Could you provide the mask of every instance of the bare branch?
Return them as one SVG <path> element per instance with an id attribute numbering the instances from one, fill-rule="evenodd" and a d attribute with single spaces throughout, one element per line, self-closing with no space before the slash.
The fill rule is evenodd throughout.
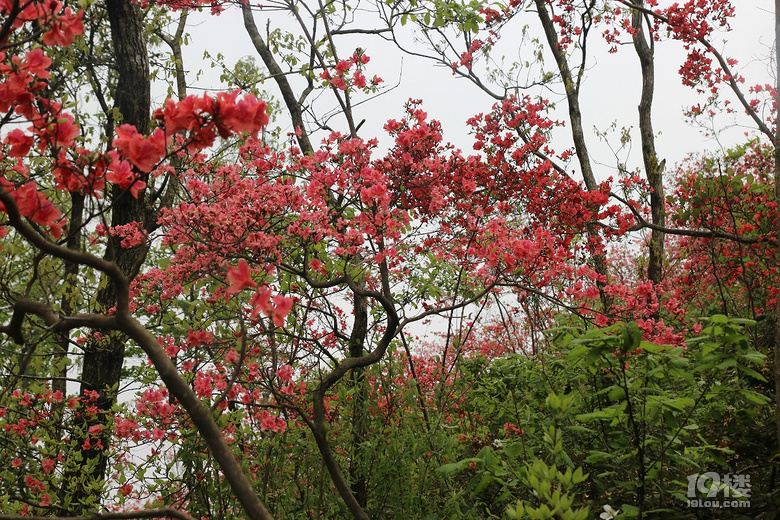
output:
<path id="1" fill-rule="evenodd" d="M 332 35 L 364 34 L 377 35 L 384 33 L 391 32 L 391 28 L 380 28 L 378 29 L 340 29 L 331 31 Z"/>

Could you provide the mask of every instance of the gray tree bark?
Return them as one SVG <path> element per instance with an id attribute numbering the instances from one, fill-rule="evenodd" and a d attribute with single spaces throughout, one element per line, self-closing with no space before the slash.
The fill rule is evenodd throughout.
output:
<path id="1" fill-rule="evenodd" d="M 62 514 L 85 514 L 92 509 L 96 493 L 102 488 L 107 468 L 107 450 L 93 447 L 86 449 L 81 448 L 87 438 L 102 440 L 104 448 L 110 444 L 109 412 L 116 402 L 125 352 L 126 336 L 117 332 L 112 332 L 100 341 L 90 340 L 85 346 L 81 379 L 81 395 L 88 391 L 97 392 L 96 413 L 88 415 L 83 407 L 78 411 L 74 424 L 75 460 L 66 465 L 68 469 L 60 495 L 62 502 Z M 150 73 L 143 13 L 137 4 L 128 0 L 107 0 L 105 4 L 108 15 L 118 77 L 114 95 L 115 105 L 121 115 L 121 122 L 134 125 L 141 134 L 149 132 L 151 99 L 150 86 Z M 134 222 L 144 222 L 145 227 L 150 224 L 143 191 L 137 199 L 113 184 L 109 196 L 112 210 L 110 223 L 112 227 Z M 132 248 L 121 248 L 118 237 L 109 236 L 104 259 L 115 263 L 130 280 L 138 273 L 149 248 L 144 245 Z M 118 289 L 114 279 L 104 276 L 96 300 L 96 312 L 107 312 L 116 305 Z M 97 424 L 103 427 L 100 435 L 89 435 L 88 430 Z"/>

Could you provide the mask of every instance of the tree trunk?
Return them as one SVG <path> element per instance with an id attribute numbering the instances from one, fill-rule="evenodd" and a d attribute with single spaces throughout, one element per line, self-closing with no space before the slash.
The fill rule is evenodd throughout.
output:
<path id="1" fill-rule="evenodd" d="M 107 448 L 111 437 L 109 412 L 116 402 L 125 350 L 125 336 L 118 333 L 110 333 L 100 340 L 91 339 L 85 346 L 81 392 L 97 392 L 97 399 L 92 403 L 97 411 L 88 414 L 84 408 L 78 411 L 74 426 L 75 460 L 68 464 L 61 495 L 63 502 L 63 514 L 85 514 L 94 507 L 95 498 L 101 496 L 107 465 Z M 108 14 L 118 76 L 115 95 L 115 105 L 121 115 L 121 123 L 134 125 L 141 134 L 149 132 L 151 99 L 149 64 L 143 14 L 137 4 L 129 0 L 106 0 L 106 9 Z M 133 222 L 144 222 L 145 226 L 155 224 L 146 221 L 147 214 L 143 191 L 137 199 L 113 184 L 109 196 L 112 205 L 111 226 L 117 226 Z M 104 259 L 115 262 L 130 279 L 138 273 L 149 247 L 120 248 L 119 238 L 109 236 Z M 97 295 L 96 312 L 107 312 L 116 305 L 117 288 L 112 278 L 104 277 Z M 102 426 L 101 433 L 90 435 L 89 428 Z M 97 440 L 101 441 L 103 449 L 94 447 Z"/>
<path id="2" fill-rule="evenodd" d="M 367 504 L 368 487 L 364 444 L 367 439 L 367 412 L 368 394 L 367 381 L 365 375 L 365 367 L 356 367 L 352 372 L 353 397 L 352 406 L 352 451 L 349 470 L 352 492 L 361 508 L 365 509 Z M 354 298 L 354 307 L 355 319 L 349 345 L 349 357 L 362 357 L 364 353 L 364 345 L 367 333 L 368 321 L 368 314 L 367 297 L 356 294 Z"/>
<path id="3" fill-rule="evenodd" d="M 652 190 L 650 197 L 651 215 L 653 224 L 664 227 L 666 223 L 664 186 L 663 181 L 663 162 L 659 163 L 656 153 L 655 140 L 652 123 L 652 106 L 654 91 L 654 63 L 653 40 L 650 34 L 646 39 L 643 27 L 644 15 L 638 10 L 634 10 L 632 17 L 632 24 L 635 31 L 633 36 L 634 46 L 639 59 L 642 76 L 642 88 L 639 109 L 639 122 L 643 162 L 648 182 Z M 653 229 L 651 236 L 647 272 L 647 277 L 655 284 L 660 283 L 663 277 L 664 235 L 662 231 Z M 634 4 L 640 7 L 644 7 L 644 0 L 634 0 Z"/>
<path id="4" fill-rule="evenodd" d="M 52 391 L 67 395 L 67 370 L 66 359 L 69 353 L 70 339 L 70 334 L 66 332 L 60 334 L 57 340 L 57 349 L 54 354 L 54 360 L 52 374 Z M 84 204 L 84 195 L 77 192 L 71 192 L 71 208 L 66 246 L 70 249 L 76 250 L 80 249 L 81 245 Z M 74 292 L 78 290 L 79 263 L 64 260 L 63 278 L 66 288 L 71 289 L 63 294 L 60 302 L 61 310 L 64 315 L 71 315 L 74 310 Z M 53 403 L 52 408 L 56 423 L 56 438 L 60 438 L 64 419 L 65 401 Z"/>
<path id="5" fill-rule="evenodd" d="M 597 183 L 590 159 L 583 128 L 582 116 L 579 101 L 580 82 L 584 68 L 584 60 L 575 81 L 575 79 L 569 66 L 565 52 L 561 49 L 557 31 L 548 11 L 548 3 L 544 0 L 535 0 L 537 15 L 542 25 L 550 49 L 554 57 L 564 86 L 571 125 L 571 132 L 575 147 L 576 155 L 579 163 L 585 186 L 588 191 L 594 191 L 599 188 Z M 596 254 L 593 258 L 594 270 L 603 278 L 597 284 L 603 309 L 608 313 L 611 306 L 611 299 L 604 289 L 609 282 L 609 274 L 607 269 L 606 258 L 604 254 Z M 591 224 L 586 224 L 586 231 L 592 235 L 598 235 L 598 229 Z"/>

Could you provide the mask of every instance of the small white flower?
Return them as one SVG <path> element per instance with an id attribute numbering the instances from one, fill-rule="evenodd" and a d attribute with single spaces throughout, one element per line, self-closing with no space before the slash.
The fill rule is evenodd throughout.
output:
<path id="1" fill-rule="evenodd" d="M 600 514 L 600 518 L 604 520 L 611 520 L 615 518 L 619 514 L 620 510 L 614 510 L 611 505 L 606 505 L 602 508 L 606 511 Z"/>
<path id="2" fill-rule="evenodd" d="M 499 449 L 503 448 L 503 442 L 499 439 L 495 439 L 492 444 L 495 448 Z"/>

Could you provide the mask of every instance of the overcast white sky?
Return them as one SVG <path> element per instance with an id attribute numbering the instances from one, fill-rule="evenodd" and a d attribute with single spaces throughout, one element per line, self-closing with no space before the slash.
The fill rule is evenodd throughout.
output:
<path id="1" fill-rule="evenodd" d="M 368 75 L 376 74 L 383 78 L 386 86 L 398 86 L 381 96 L 358 106 L 356 110 L 357 120 L 367 119 L 359 134 L 365 138 L 383 136 L 382 126 L 388 119 L 401 117 L 404 102 L 410 98 L 421 98 L 430 116 L 442 121 L 447 139 L 468 152 L 472 148 L 465 124 L 467 117 L 489 110 L 493 101 L 465 79 L 454 78 L 450 70 L 421 59 L 403 55 L 390 44 L 385 44 L 375 37 L 358 36 L 344 42 L 341 52 L 347 56 L 354 47 L 363 47 L 372 59 L 367 70 Z M 604 165 L 600 168 L 602 176 L 610 175 L 615 160 L 608 147 L 598 144 L 592 128 L 604 130 L 615 120 L 619 126 L 637 126 L 637 108 L 639 93 L 639 66 L 632 48 L 627 47 L 614 54 L 608 54 L 601 38 L 594 34 L 592 39 L 590 67 L 586 74 L 582 101 L 585 131 L 593 149 L 595 160 Z M 704 100 L 681 84 L 677 71 L 685 55 L 678 42 L 666 41 L 658 45 L 656 51 L 656 93 L 654 105 L 654 127 L 660 134 L 657 145 L 660 156 L 671 165 L 692 152 L 718 148 L 718 143 L 703 136 L 700 129 L 692 127 L 683 121 L 682 109 Z M 748 78 L 745 87 L 752 84 L 772 82 L 769 61 L 772 50 L 774 22 L 771 6 L 760 0 L 739 0 L 732 32 L 714 35 L 711 42 L 728 56 L 739 60 L 738 71 Z M 225 63 L 231 65 L 244 56 L 252 56 L 260 61 L 243 27 L 240 11 L 233 7 L 217 18 L 205 13 L 190 17 L 192 41 L 185 55 L 185 67 L 193 72 L 204 67 L 204 73 L 197 81 L 192 74 L 189 82 L 197 87 L 212 88 L 218 86 L 218 74 L 213 73 L 202 59 L 204 49 L 214 56 L 220 51 L 225 57 Z M 269 17 L 273 26 L 291 23 L 284 13 L 256 12 L 256 23 L 263 33 Z M 746 117 L 736 117 L 737 122 L 746 126 L 732 129 L 721 141 L 727 146 L 742 141 L 744 132 L 753 128 Z M 543 94 L 560 105 L 560 119 L 566 119 L 565 102 L 559 90 Z M 560 151 L 570 146 L 567 129 L 555 135 L 554 147 Z M 518 45 L 505 36 L 504 53 L 510 57 Z M 637 140 L 630 164 L 636 166 L 639 160 Z M 335 117 L 332 127 L 344 131 L 343 121 Z M 265 88 L 276 93 L 274 82 L 266 81 Z M 526 18 L 532 26 L 538 23 L 532 15 Z M 729 118 L 722 116 L 720 125 L 729 124 Z"/>

